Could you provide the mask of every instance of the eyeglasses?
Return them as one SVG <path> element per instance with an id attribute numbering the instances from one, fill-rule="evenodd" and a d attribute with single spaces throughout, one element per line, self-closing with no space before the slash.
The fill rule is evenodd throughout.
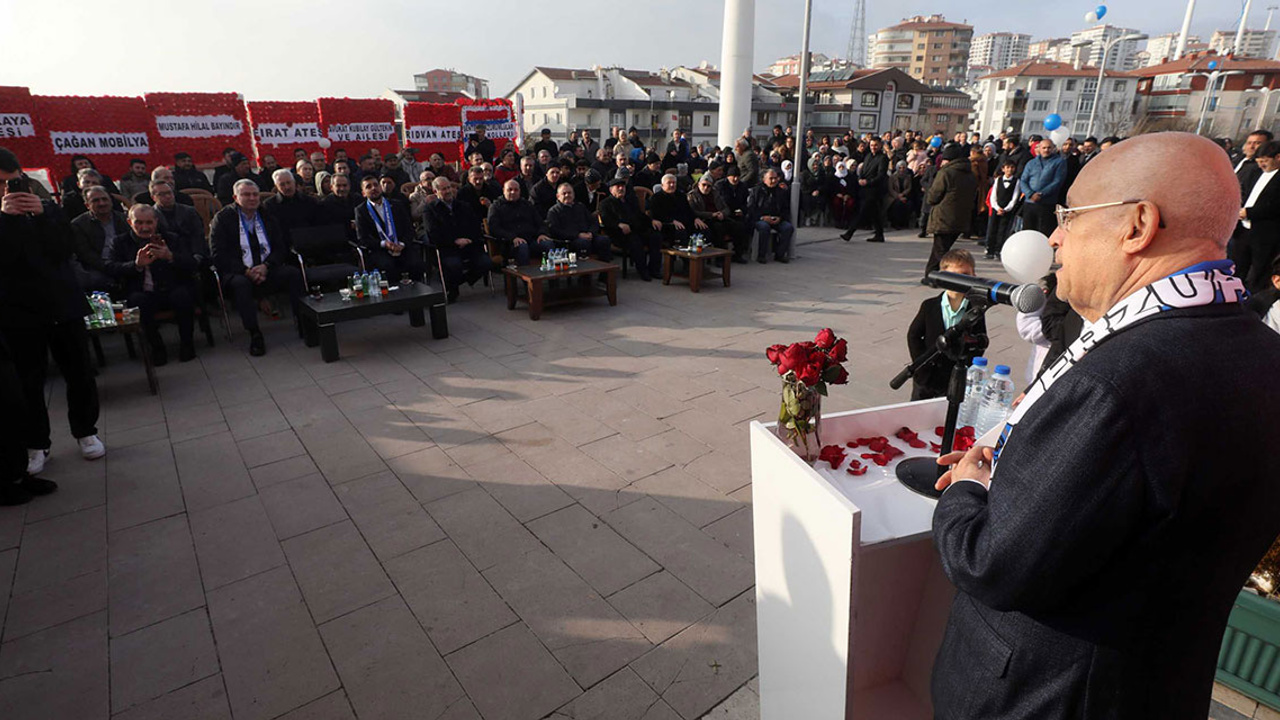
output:
<path id="1" fill-rule="evenodd" d="M 1079 213 L 1093 210 L 1141 203 L 1146 201 L 1139 199 L 1132 199 L 1075 207 L 1067 207 L 1060 205 L 1055 205 L 1055 214 L 1058 225 L 1066 231 L 1070 231 L 1070 226 L 1075 216 Z M 1162 229 L 1166 227 L 1162 217 L 1157 226 Z"/>

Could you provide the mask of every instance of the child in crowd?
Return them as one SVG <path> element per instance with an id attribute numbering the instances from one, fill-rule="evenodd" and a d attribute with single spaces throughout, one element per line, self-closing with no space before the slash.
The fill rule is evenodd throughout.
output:
<path id="1" fill-rule="evenodd" d="M 1005 159 L 1001 169 L 1001 174 L 992 184 L 988 200 L 991 211 L 991 226 L 988 236 L 988 244 L 985 256 L 988 260 L 998 258 L 1004 241 L 1010 234 L 1018 214 L 1017 210 L 1022 195 L 1017 174 L 1017 161 L 1013 159 Z"/>
<path id="2" fill-rule="evenodd" d="M 937 340 L 945 331 L 956 325 L 968 309 L 969 303 L 963 292 L 948 290 L 924 301 L 909 328 L 907 340 L 910 355 L 913 360 L 920 357 L 936 347 Z M 945 396 L 954 363 L 944 357 L 939 359 L 932 366 L 917 373 L 913 379 L 912 400 L 921 400 Z M 940 271 L 972 275 L 975 271 L 975 260 L 967 250 L 953 249 L 945 254 L 940 261 Z M 986 334 L 985 321 L 980 319 L 971 331 L 976 334 Z"/>

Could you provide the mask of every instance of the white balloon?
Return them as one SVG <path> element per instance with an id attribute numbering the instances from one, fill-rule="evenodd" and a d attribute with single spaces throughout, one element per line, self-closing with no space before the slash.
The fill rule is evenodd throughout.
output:
<path id="1" fill-rule="evenodd" d="M 331 146 L 331 142 L 328 138 L 322 137 L 317 142 L 320 148 L 327 149 Z"/>
<path id="2" fill-rule="evenodd" d="M 1023 230 L 1012 235 L 1005 241 L 1000 254 L 1002 263 L 1006 271 L 1019 283 L 1033 283 L 1038 281 L 1049 272 L 1054 258 L 1054 251 L 1045 235 L 1037 230 Z"/>
<path id="3" fill-rule="evenodd" d="M 1060 126 L 1060 127 L 1050 132 L 1049 137 L 1055 145 L 1059 146 L 1070 137 L 1070 130 L 1065 126 Z"/>
<path id="4" fill-rule="evenodd" d="M 1099 18 L 1098 14 L 1094 11 L 1089 11 L 1085 16 L 1085 22 L 1090 23 L 1094 23 L 1098 22 Z"/>

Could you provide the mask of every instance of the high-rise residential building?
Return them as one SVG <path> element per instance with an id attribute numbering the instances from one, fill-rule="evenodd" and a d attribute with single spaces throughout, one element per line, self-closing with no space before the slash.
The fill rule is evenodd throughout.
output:
<path id="1" fill-rule="evenodd" d="M 1273 59 L 1276 54 L 1276 48 L 1277 30 L 1268 30 L 1251 29 L 1245 28 L 1239 52 L 1234 52 L 1236 30 L 1219 30 L 1212 33 L 1208 48 L 1222 55 L 1233 53 L 1238 57 Z"/>
<path id="2" fill-rule="evenodd" d="M 489 88 L 487 80 L 461 73 L 453 69 L 438 68 L 414 75 L 414 89 L 418 91 L 424 91 L 446 93 L 462 93 L 473 98 L 489 98 Z"/>
<path id="3" fill-rule="evenodd" d="M 949 22 L 942 16 L 935 15 L 906 18 L 899 24 L 882 29 L 868 38 L 870 66 L 876 68 L 893 67 L 901 70 L 917 81 L 934 86 L 960 86 L 965 83 L 970 47 L 973 37 L 972 25 Z"/>
<path id="4" fill-rule="evenodd" d="M 997 32 L 975 36 L 971 44 L 968 63 L 970 69 L 977 67 L 986 67 L 991 71 L 1000 70 L 1016 64 L 1027 58 L 1031 35 L 1006 32 Z"/>
<path id="5" fill-rule="evenodd" d="M 1051 38 L 1029 43 L 1028 48 L 1027 59 L 1041 59 L 1049 61 L 1071 63 L 1073 58 L 1070 38 Z"/>
<path id="6" fill-rule="evenodd" d="M 1129 35 L 1141 35 L 1137 30 L 1103 24 L 1084 30 L 1071 33 L 1070 44 L 1073 51 L 1068 62 L 1075 62 L 1096 67 L 1103 63 L 1103 52 L 1111 45 L 1106 58 L 1105 67 L 1110 70 L 1132 70 L 1138 66 L 1137 53 L 1143 49 L 1144 40 L 1128 40 L 1113 43 L 1116 39 Z"/>
<path id="7" fill-rule="evenodd" d="M 1145 49 L 1146 55 L 1138 65 L 1142 67 L 1154 66 L 1170 61 L 1177 49 L 1180 32 L 1171 32 L 1147 39 Z M 1193 47 L 1204 47 L 1199 36 L 1190 35 L 1184 53 L 1192 52 Z"/>
<path id="8" fill-rule="evenodd" d="M 1093 132 L 1097 136 L 1125 134 L 1134 125 L 1134 110 L 1138 81 L 1136 72 L 1106 71 L 1099 85 L 1099 68 L 1032 59 L 978 79 L 970 90 L 975 102 L 971 129 L 985 137 L 1007 131 L 1025 135 L 1035 132 L 1044 133 L 1044 120 L 1051 114 L 1059 114 L 1063 126 L 1078 140 Z"/>
<path id="9" fill-rule="evenodd" d="M 802 62 L 801 53 L 776 59 L 766 70 L 769 75 L 778 76 L 799 74 Z M 824 65 L 830 63 L 830 58 L 824 54 L 814 52 L 810 56 L 811 70 L 816 66 Z"/>

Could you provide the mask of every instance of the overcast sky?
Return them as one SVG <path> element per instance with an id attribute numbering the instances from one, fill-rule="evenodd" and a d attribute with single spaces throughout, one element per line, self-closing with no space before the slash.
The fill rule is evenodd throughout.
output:
<path id="1" fill-rule="evenodd" d="M 488 2 L 440 2 L 433 0 L 203 0 L 192 2 L 133 0 L 125 5 L 87 0 L 0 0 L 0 44 L 6 61 L 0 63 L 0 85 L 28 86 L 36 94 L 142 94 L 149 91 L 237 91 L 250 100 L 304 100 L 324 96 L 373 97 L 387 88 L 411 89 L 413 73 L 447 66 L 490 80 L 491 95 L 505 95 L 536 65 L 588 68 L 595 64 L 654 70 L 706 60 L 719 65 L 723 3 L 716 0 L 649 0 L 618 4 L 515 0 Z M 1086 28 L 1083 17 L 1095 5 L 1074 0 L 1034 0 L 1020 3 L 1003 0 L 867 0 L 868 32 L 914 14 L 943 13 L 947 19 L 974 24 L 975 32 L 1020 31 L 1039 39 Z M 799 0 L 757 0 L 755 68 L 762 71 L 776 57 L 800 52 L 804 4 Z M 1154 34 L 1178 30 L 1185 10 L 1185 0 L 1116 0 L 1104 21 Z M 812 51 L 844 56 L 846 52 L 854 0 L 814 0 Z M 1242 0 L 1199 0 L 1192 31 L 1207 40 L 1212 30 L 1235 28 Z M 1263 27 L 1267 3 L 1255 3 L 1248 27 Z"/>

